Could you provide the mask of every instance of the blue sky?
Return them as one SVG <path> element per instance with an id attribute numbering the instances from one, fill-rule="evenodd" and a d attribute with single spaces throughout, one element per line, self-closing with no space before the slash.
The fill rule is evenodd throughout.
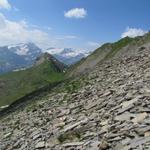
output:
<path id="1" fill-rule="evenodd" d="M 150 0 L 124 0 L 126 1 L 118 0 L 0 0 L 0 32 L 3 33 L 0 37 L 0 45 L 10 44 L 18 43 L 16 42 L 32 41 L 44 49 L 51 47 L 56 47 L 60 48 L 65 47 L 70 47 L 79 50 L 93 50 L 97 47 L 103 43 L 108 42 L 112 42 L 117 40 L 125 36 L 130 36 L 132 37 L 146 33 L 149 29 L 150 21 L 149 15 L 150 11 Z"/>

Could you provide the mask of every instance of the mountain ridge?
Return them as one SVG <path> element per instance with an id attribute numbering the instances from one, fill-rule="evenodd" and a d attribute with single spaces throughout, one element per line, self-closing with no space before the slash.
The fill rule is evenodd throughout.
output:
<path id="1" fill-rule="evenodd" d="M 116 57 L 116 54 L 120 53 L 126 50 L 123 49 L 129 50 L 128 49 L 128 45 L 130 48 L 130 46 L 134 48 L 135 46 L 135 49 L 138 45 L 142 45 L 142 43 L 147 42 L 149 42 L 150 38 L 150 31 L 143 36 L 139 36 L 134 38 L 126 37 L 116 42 L 112 43 L 107 43 L 103 45 L 99 48 L 97 49 L 90 55 L 84 59 L 81 60 L 77 63 L 71 66 L 68 72 L 68 75 L 71 76 L 75 76 L 83 73 L 86 72 L 90 71 L 90 69 L 91 69 L 97 65 L 102 63 L 108 60 L 111 60 L 111 58 Z"/>

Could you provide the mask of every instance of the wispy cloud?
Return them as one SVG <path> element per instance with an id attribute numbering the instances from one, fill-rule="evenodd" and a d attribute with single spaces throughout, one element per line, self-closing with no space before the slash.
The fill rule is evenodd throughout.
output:
<path id="1" fill-rule="evenodd" d="M 9 2 L 7 1 L 9 0 L 0 0 L 0 8 L 7 9 L 11 9 L 11 6 Z"/>
<path id="2" fill-rule="evenodd" d="M 47 27 L 47 31 L 48 29 L 49 31 L 52 30 L 52 27 Z"/>
<path id="3" fill-rule="evenodd" d="M 71 39 L 77 39 L 78 37 L 73 35 L 69 35 L 61 36 L 61 35 L 56 38 L 56 39 L 60 40 Z"/>
<path id="4" fill-rule="evenodd" d="M 67 35 L 65 36 L 64 37 L 64 38 L 69 39 L 77 39 L 77 36 L 71 35 Z"/>
<path id="5" fill-rule="evenodd" d="M 129 36 L 127 37 L 132 37 L 132 38 L 137 36 L 141 36 L 148 32 L 149 31 L 142 30 L 144 29 L 137 28 L 133 28 L 127 27 L 125 31 L 122 33 L 121 37 L 123 38 Z"/>
<path id="6" fill-rule="evenodd" d="M 74 18 L 78 19 L 81 18 L 85 18 L 87 14 L 87 11 L 83 8 L 74 8 L 64 13 L 64 16 L 68 18 Z"/>
<path id="7" fill-rule="evenodd" d="M 96 42 L 90 41 L 86 44 L 88 44 L 88 46 L 95 47 L 100 47 L 98 46 L 102 45 Z"/>
<path id="8" fill-rule="evenodd" d="M 17 12 L 21 11 L 16 7 L 13 7 L 13 10 Z"/>

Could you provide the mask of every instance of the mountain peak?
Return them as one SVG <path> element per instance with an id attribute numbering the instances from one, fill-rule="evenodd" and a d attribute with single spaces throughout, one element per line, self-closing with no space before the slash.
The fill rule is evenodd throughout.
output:
<path id="1" fill-rule="evenodd" d="M 2 47 L 0 47 L 0 73 L 4 73 L 18 69 L 25 68 L 33 65 L 33 64 L 37 57 L 38 57 L 42 54 L 42 50 L 37 46 L 34 43 L 30 42 L 28 43 L 22 43 L 14 44 Z"/>
<path id="2" fill-rule="evenodd" d="M 59 71 L 61 72 L 64 71 L 64 70 L 67 66 L 58 60 L 50 54 L 46 52 L 47 53 L 43 53 L 40 57 L 37 58 L 34 65 L 37 66 L 42 64 L 43 63 L 47 63 L 47 62 L 51 64 L 53 67 L 54 65 L 54 69 L 55 68 Z"/>
<path id="3" fill-rule="evenodd" d="M 41 53 L 41 49 L 33 43 L 31 42 L 27 42 L 29 43 L 22 43 L 14 44 L 7 46 L 8 49 L 15 52 L 17 55 L 21 55 L 24 56 L 29 54 L 34 53 L 36 52 Z"/>

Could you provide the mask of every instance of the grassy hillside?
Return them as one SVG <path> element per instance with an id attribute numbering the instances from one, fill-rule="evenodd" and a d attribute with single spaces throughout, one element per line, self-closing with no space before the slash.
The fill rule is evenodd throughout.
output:
<path id="1" fill-rule="evenodd" d="M 63 80 L 64 77 L 63 70 L 66 67 L 62 64 L 61 68 L 62 70 L 60 70 L 57 66 L 58 60 L 57 62 L 50 59 L 46 56 L 43 57 L 45 58 L 40 58 L 36 64 L 32 67 L 26 70 L 19 71 L 15 72 L 11 72 L 3 75 L 0 75 L 0 106 L 8 105 L 15 101 L 16 100 L 24 96 L 29 93 L 30 93 L 51 83 L 57 82 Z M 60 61 L 59 64 L 61 64 Z"/>

